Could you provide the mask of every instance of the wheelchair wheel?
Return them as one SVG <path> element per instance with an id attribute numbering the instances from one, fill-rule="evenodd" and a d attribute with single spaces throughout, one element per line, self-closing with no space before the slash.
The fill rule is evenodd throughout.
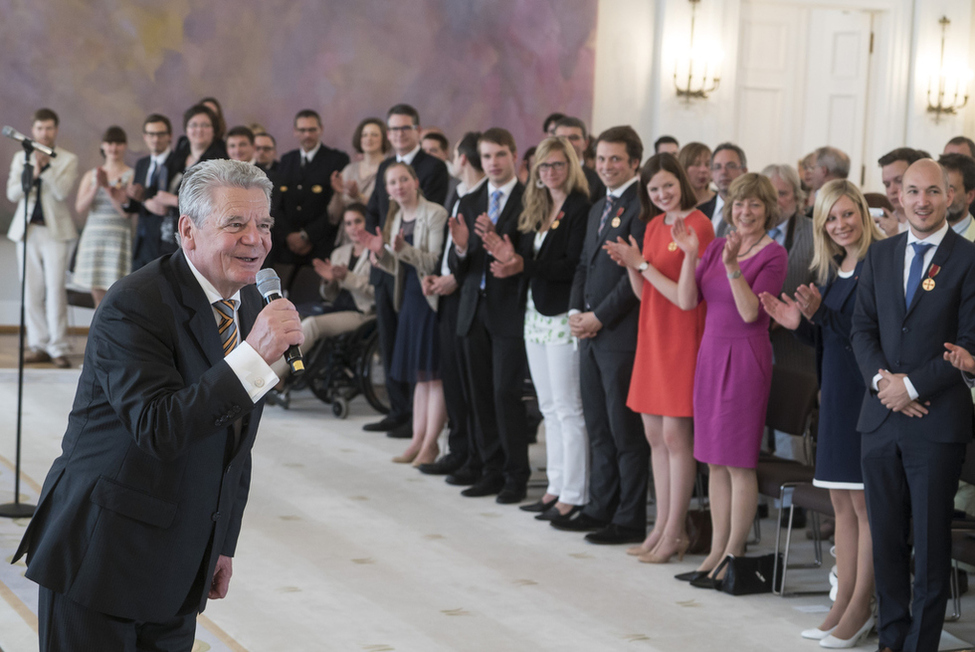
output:
<path id="1" fill-rule="evenodd" d="M 336 397 L 332 403 L 332 411 L 335 416 L 340 419 L 346 419 L 349 414 L 349 402 L 343 397 Z"/>
<path id="2" fill-rule="evenodd" d="M 368 403 L 376 410 L 382 414 L 389 414 L 390 406 L 385 384 L 385 376 L 379 344 L 378 332 L 373 332 L 367 340 L 363 348 L 363 353 L 358 362 L 358 374 L 361 390 Z"/>
<path id="3" fill-rule="evenodd" d="M 320 400 L 326 403 L 332 403 L 333 399 L 332 391 L 327 373 L 320 372 L 307 375 L 304 379 L 312 393 Z"/>

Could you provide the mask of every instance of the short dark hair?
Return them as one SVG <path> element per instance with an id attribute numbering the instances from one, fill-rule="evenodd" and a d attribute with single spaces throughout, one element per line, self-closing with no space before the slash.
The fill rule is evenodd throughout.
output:
<path id="1" fill-rule="evenodd" d="M 148 124 L 161 122 L 165 124 L 168 133 L 172 135 L 172 124 L 168 117 L 157 113 L 152 113 L 146 117 L 143 123 L 143 131 Z"/>
<path id="2" fill-rule="evenodd" d="M 975 161 L 972 157 L 956 153 L 949 153 L 941 156 L 938 161 L 941 166 L 947 170 L 961 173 L 963 179 L 964 189 L 965 193 L 975 190 Z"/>
<path id="3" fill-rule="evenodd" d="M 598 137 L 596 143 L 598 147 L 598 142 L 617 143 L 623 143 L 626 148 L 627 154 L 630 160 L 635 160 L 639 163 L 642 159 L 643 149 L 642 141 L 636 131 L 630 125 L 612 127 L 602 132 Z"/>
<path id="4" fill-rule="evenodd" d="M 254 134 L 255 142 L 257 137 L 267 137 L 271 139 L 274 146 L 276 149 L 276 140 L 269 132 L 264 131 Z"/>
<path id="5" fill-rule="evenodd" d="M 969 156 L 975 157 L 975 141 L 969 138 L 962 135 L 963 136 L 957 136 L 949 140 L 945 145 L 960 145 L 964 144 L 969 150 Z"/>
<path id="6" fill-rule="evenodd" d="M 59 125 L 59 118 L 56 112 L 48 108 L 40 108 L 34 112 L 32 123 L 48 121 L 52 120 L 57 128 Z"/>
<path id="7" fill-rule="evenodd" d="M 438 143 L 443 151 L 449 154 L 450 151 L 448 139 L 442 133 L 434 132 L 429 132 L 423 136 L 421 140 L 433 140 Z"/>
<path id="8" fill-rule="evenodd" d="M 226 135 L 228 140 L 231 136 L 245 136 L 252 146 L 254 143 L 255 135 L 251 129 L 245 126 L 241 125 L 240 126 L 236 126 L 229 130 Z"/>
<path id="9" fill-rule="evenodd" d="M 354 132 L 352 139 L 353 149 L 359 153 L 363 153 L 361 145 L 362 133 L 365 127 L 370 124 L 377 125 L 381 131 L 382 141 L 382 151 L 384 154 L 388 152 L 391 146 L 388 140 L 386 125 L 382 120 L 376 117 L 367 117 L 358 124 Z"/>
<path id="10" fill-rule="evenodd" d="M 478 147 L 483 142 L 489 142 L 501 146 L 509 147 L 508 148 L 513 155 L 517 152 L 516 144 L 513 136 L 508 130 L 498 127 L 492 127 L 481 134 L 477 141 Z"/>
<path id="11" fill-rule="evenodd" d="M 556 123 L 566 117 L 566 115 L 562 113 L 558 112 L 553 112 L 547 116 L 543 122 L 543 132 L 547 133 L 549 128 L 553 122 L 557 122 Z"/>
<path id="12" fill-rule="evenodd" d="M 190 120 L 197 115 L 203 114 L 208 117 L 214 130 L 214 137 L 216 140 L 216 133 L 218 122 L 216 115 L 210 108 L 202 104 L 197 104 L 192 106 L 183 113 L 183 127 L 185 131 Z"/>
<path id="13" fill-rule="evenodd" d="M 215 140 L 223 139 L 226 126 L 224 120 L 223 112 L 221 103 L 214 97 L 204 97 L 197 103 L 199 104 L 212 103 L 217 109 L 214 113 L 215 120 L 214 123 L 214 136 Z"/>
<path id="14" fill-rule="evenodd" d="M 662 153 L 651 156 L 641 168 L 639 176 L 638 191 L 641 207 L 640 219 L 646 223 L 663 212 L 650 200 L 647 186 L 650 181 L 658 172 L 665 171 L 671 173 L 677 178 L 681 192 L 680 210 L 691 210 L 697 203 L 696 195 L 684 169 L 679 162 L 676 156 L 670 153 Z"/>
<path id="15" fill-rule="evenodd" d="M 355 212 L 359 214 L 364 218 L 368 219 L 368 210 L 367 206 L 360 202 L 352 202 L 352 203 L 345 205 L 342 210 L 343 216 L 345 212 L 351 211 Z"/>
<path id="16" fill-rule="evenodd" d="M 418 111 L 413 106 L 403 103 L 395 105 L 388 110 L 387 115 L 387 120 L 394 115 L 405 115 L 410 117 L 414 126 L 419 126 L 420 122 L 420 117 Z"/>
<path id="17" fill-rule="evenodd" d="M 745 153 L 743 149 L 735 144 L 729 142 L 725 142 L 718 145 L 713 151 L 711 155 L 711 161 L 713 162 L 714 158 L 720 151 L 727 150 L 735 152 L 738 157 L 741 167 L 747 169 L 747 161 Z"/>
<path id="18" fill-rule="evenodd" d="M 667 135 L 663 135 L 657 139 L 654 143 L 654 152 L 658 153 L 661 145 L 666 144 L 673 144 L 679 148 L 679 143 L 677 139 L 671 136 Z"/>
<path id="19" fill-rule="evenodd" d="M 878 159 L 878 166 L 883 167 L 902 160 L 910 165 L 923 158 L 930 158 L 923 152 L 913 148 L 905 147 L 902 147 L 892 150 Z"/>
<path id="20" fill-rule="evenodd" d="M 101 142 L 106 143 L 120 143 L 127 144 L 127 134 L 122 128 L 116 125 L 113 125 L 106 129 L 101 139 Z"/>
<path id="21" fill-rule="evenodd" d="M 466 133 L 458 143 L 456 147 L 458 153 L 465 156 L 472 167 L 479 172 L 483 171 L 477 146 L 481 136 L 481 132 L 472 131 Z"/>
<path id="22" fill-rule="evenodd" d="M 565 116 L 557 120 L 555 125 L 556 129 L 560 127 L 577 128 L 581 129 L 583 139 L 588 139 L 588 133 L 586 125 L 581 119 L 571 116 Z"/>
<path id="23" fill-rule="evenodd" d="M 294 120 L 294 124 L 296 127 L 298 119 L 307 118 L 314 118 L 317 122 L 320 128 L 322 126 L 322 122 L 319 114 L 315 110 L 309 109 L 303 109 L 296 113 Z"/>

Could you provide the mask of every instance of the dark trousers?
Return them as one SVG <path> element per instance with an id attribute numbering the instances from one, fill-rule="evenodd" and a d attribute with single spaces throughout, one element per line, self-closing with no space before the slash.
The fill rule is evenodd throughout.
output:
<path id="1" fill-rule="evenodd" d="M 394 308 L 394 279 L 389 274 L 383 273 L 379 282 L 375 284 L 375 299 L 379 340 L 386 380 L 386 386 L 391 405 L 390 418 L 399 419 L 408 419 L 412 412 L 412 389 L 409 383 L 401 382 L 393 379 L 388 372 L 391 366 L 398 321 L 398 314 Z"/>
<path id="2" fill-rule="evenodd" d="M 441 375 L 448 419 L 448 444 L 450 457 L 474 469 L 480 468 L 480 461 L 474 436 L 473 414 L 470 408 L 470 394 L 468 386 L 467 366 L 463 351 L 462 339 L 457 336 L 457 318 L 460 293 L 458 289 L 453 294 L 440 297 L 437 314 L 441 341 L 440 352 Z"/>
<path id="3" fill-rule="evenodd" d="M 38 620 L 39 652 L 95 651 L 104 652 L 190 652 L 194 643 L 197 612 L 178 616 L 164 623 L 150 623 L 118 618 L 89 609 L 67 598 L 44 587 L 39 587 Z"/>
<path id="4" fill-rule="evenodd" d="M 526 487 L 531 471 L 528 456 L 528 434 L 525 408 L 521 398 L 526 360 L 523 337 L 495 337 L 486 328 L 485 302 L 480 299 L 471 328 L 464 342 L 464 349 L 467 360 L 471 403 L 475 417 L 475 434 L 485 477 L 504 475 L 505 487 L 521 491 Z"/>
<path id="5" fill-rule="evenodd" d="M 907 652 L 937 651 L 949 592 L 951 548 L 950 526 L 953 514 L 953 502 L 965 453 L 965 444 L 933 442 L 915 435 L 902 433 L 893 425 L 884 424 L 879 432 L 863 435 L 861 456 L 867 508 L 873 544 L 876 585 L 879 602 L 879 624 L 880 646 Z M 911 550 L 909 542 L 913 517 L 914 575 L 913 596 L 910 576 Z M 894 414 L 888 420 L 904 418 Z"/>
<path id="6" fill-rule="evenodd" d="M 584 415 L 590 443 L 590 499 L 584 510 L 587 515 L 604 522 L 611 522 L 623 527 L 642 530 L 646 528 L 646 508 L 649 474 L 649 446 L 646 440 L 640 417 L 626 406 L 633 364 L 634 351 L 610 351 L 598 350 L 586 339 L 580 342 L 580 378 Z"/>

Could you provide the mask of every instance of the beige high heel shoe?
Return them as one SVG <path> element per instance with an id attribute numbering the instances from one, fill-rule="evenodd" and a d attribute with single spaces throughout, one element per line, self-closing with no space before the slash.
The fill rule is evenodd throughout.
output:
<path id="1" fill-rule="evenodd" d="M 652 563 L 656 564 L 663 563 L 668 563 L 675 553 L 680 561 L 682 561 L 690 544 L 689 539 L 684 538 L 682 539 L 676 539 L 677 548 L 675 552 L 668 555 L 658 554 L 655 550 L 639 556 L 638 561 L 645 563 Z"/>

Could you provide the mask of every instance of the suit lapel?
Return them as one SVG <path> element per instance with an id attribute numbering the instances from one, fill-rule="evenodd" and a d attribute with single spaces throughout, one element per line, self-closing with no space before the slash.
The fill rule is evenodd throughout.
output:
<path id="1" fill-rule="evenodd" d="M 631 210 L 632 201 L 637 192 L 637 182 L 633 184 L 616 200 L 601 232 L 599 230 L 599 222 L 606 203 L 601 204 L 594 225 L 596 235 L 594 245 L 590 253 L 590 259 L 594 258 L 601 251 L 602 245 L 610 235 L 617 233 L 617 229 L 630 217 L 626 214 Z M 617 219 L 621 220 L 615 228 L 612 222 Z"/>
<path id="2" fill-rule="evenodd" d="M 943 267 L 950 254 L 957 236 L 950 227 L 936 250 L 929 266 L 922 270 L 921 281 L 922 283 L 933 266 Z M 928 291 L 919 286 L 913 297 L 912 302 L 905 315 L 905 319 L 910 315 L 921 301 L 923 296 L 928 295 Z M 937 281 L 935 287 L 931 291 L 936 291 L 937 287 Z M 905 237 L 904 246 L 906 251 L 906 239 Z"/>
<path id="3" fill-rule="evenodd" d="M 218 364 L 224 357 L 213 309 L 207 301 L 206 296 L 190 269 L 183 252 L 179 249 L 170 259 L 170 264 L 177 281 L 175 287 L 180 296 L 180 301 L 187 310 L 190 336 L 194 339 L 211 366 Z"/>
<path id="4" fill-rule="evenodd" d="M 850 296 L 854 295 L 854 291 L 857 287 L 857 283 L 851 283 L 845 284 L 841 290 L 836 291 L 835 282 L 830 284 L 823 290 L 822 301 L 825 302 L 826 297 L 836 292 L 839 299 L 835 304 L 841 310 Z M 864 260 L 859 260 L 853 273 L 853 278 L 856 282 L 862 270 Z"/>

